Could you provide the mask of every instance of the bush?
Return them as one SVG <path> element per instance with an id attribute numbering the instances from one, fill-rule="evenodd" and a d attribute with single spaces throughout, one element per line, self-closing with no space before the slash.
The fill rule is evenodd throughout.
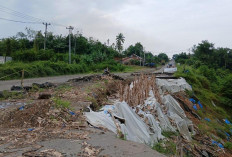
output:
<path id="1" fill-rule="evenodd" d="M 175 155 L 176 153 L 176 145 L 175 143 L 171 141 L 167 142 L 160 141 L 160 142 L 153 146 L 153 149 L 161 153 L 168 155 Z"/>
<path id="2" fill-rule="evenodd" d="M 69 101 L 63 100 L 59 98 L 52 98 L 52 101 L 56 104 L 54 105 L 58 108 L 65 108 L 70 109 L 70 105 L 71 103 Z"/>
<path id="3" fill-rule="evenodd" d="M 221 90 L 220 90 L 222 97 L 223 95 L 222 101 L 225 106 L 230 106 L 231 108 L 232 104 L 232 74 L 226 77 L 225 78 L 222 83 Z"/>
<path id="4" fill-rule="evenodd" d="M 217 82 L 216 73 L 214 69 L 210 69 L 208 66 L 204 65 L 202 66 L 200 66 L 198 70 L 200 72 L 198 73 L 204 76 L 208 79 L 213 82 Z"/>
<path id="5" fill-rule="evenodd" d="M 40 60 L 41 61 L 45 60 L 49 60 L 55 56 L 55 52 L 54 54 L 53 50 L 42 50 L 36 51 L 33 49 L 28 49 L 30 50 L 16 51 L 13 55 L 13 60 L 18 61 L 31 62 Z"/>
<path id="6" fill-rule="evenodd" d="M 110 71 L 121 71 L 125 70 L 125 66 L 118 63 L 113 60 L 109 60 L 104 62 L 92 65 L 88 65 L 83 62 L 82 62 L 78 64 L 70 64 L 60 61 L 56 62 L 48 61 L 37 61 L 29 63 L 17 62 L 11 62 L 7 63 L 2 66 L 0 66 L 0 78 L 4 77 L 3 79 L 7 80 L 8 79 L 14 79 L 21 78 L 21 72 L 24 68 L 25 71 L 24 76 L 26 78 L 38 77 L 51 76 L 60 75 L 73 74 L 84 73 L 92 71 L 99 72 L 103 72 L 104 69 L 108 67 Z M 6 78 L 7 75 L 11 75 L 7 77 Z"/>
<path id="7" fill-rule="evenodd" d="M 226 142 L 224 146 L 225 146 L 225 148 L 232 150 L 232 143 L 230 142 Z"/>
<path id="8" fill-rule="evenodd" d="M 140 61 L 136 60 L 131 60 L 130 63 L 132 65 L 140 65 Z"/>
<path id="9" fill-rule="evenodd" d="M 118 71 L 122 71 L 125 70 L 125 66 L 121 64 L 120 64 L 113 60 L 108 60 L 110 61 L 101 62 L 103 63 L 96 64 L 92 66 L 92 71 L 99 72 L 100 72 L 108 67 L 108 69 L 112 72 Z"/>

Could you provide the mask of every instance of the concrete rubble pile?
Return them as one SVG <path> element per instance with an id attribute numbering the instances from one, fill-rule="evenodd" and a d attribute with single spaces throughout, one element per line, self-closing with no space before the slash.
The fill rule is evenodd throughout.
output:
<path id="1" fill-rule="evenodd" d="M 195 134 L 192 122 L 187 118 L 184 111 L 181 107 L 179 103 L 170 95 L 176 92 L 187 90 L 191 90 L 191 86 L 182 78 L 178 79 L 166 79 L 168 80 L 155 79 L 155 77 L 141 76 L 126 87 L 122 87 L 120 94 L 121 96 L 119 101 L 115 101 L 114 105 L 106 105 L 98 112 L 91 111 L 84 114 L 88 122 L 92 125 L 96 127 L 100 127 L 106 128 L 110 130 L 119 136 L 123 135 L 124 139 L 132 141 L 146 144 L 152 146 L 160 140 L 164 138 L 162 134 L 163 131 L 172 131 L 174 132 L 178 130 L 179 132 L 186 140 L 191 141 L 191 135 Z M 137 96 L 136 93 L 140 93 Z"/>

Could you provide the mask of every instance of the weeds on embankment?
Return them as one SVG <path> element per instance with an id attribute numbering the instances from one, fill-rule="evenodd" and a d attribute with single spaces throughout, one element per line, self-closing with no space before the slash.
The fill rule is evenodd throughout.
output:
<path id="1" fill-rule="evenodd" d="M 192 86 L 193 90 L 192 92 L 188 91 L 186 92 L 189 97 L 196 97 L 203 105 L 203 109 L 195 111 L 202 119 L 198 125 L 198 128 L 204 133 L 210 136 L 213 134 L 217 136 L 221 139 L 226 140 L 229 138 L 228 134 L 232 134 L 231 129 L 232 129 L 232 125 L 226 124 L 224 120 L 227 119 L 230 121 L 232 121 L 231 109 L 230 104 L 225 104 L 224 101 L 225 97 L 224 97 L 222 89 L 224 88 L 224 85 L 228 76 L 219 74 L 224 72 L 220 70 L 220 73 L 212 69 L 207 70 L 205 66 L 195 69 L 190 66 L 182 65 L 183 66 L 178 66 L 178 70 L 175 74 L 176 77 L 181 77 L 185 78 L 188 83 Z M 228 148 L 232 142 L 228 142 Z M 208 118 L 208 121 L 204 119 Z"/>

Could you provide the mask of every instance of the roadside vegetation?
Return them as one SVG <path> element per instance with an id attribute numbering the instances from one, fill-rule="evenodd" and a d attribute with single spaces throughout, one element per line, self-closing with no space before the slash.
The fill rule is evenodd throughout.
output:
<path id="1" fill-rule="evenodd" d="M 201 131 L 206 134 L 211 136 L 212 133 L 219 137 L 219 139 L 228 140 L 225 147 L 231 147 L 230 139 L 232 134 L 232 124 L 227 124 L 225 120 L 232 121 L 232 81 L 232 50 L 227 48 L 215 48 L 213 44 L 207 41 L 202 42 L 193 48 L 193 54 L 189 54 L 183 53 L 173 56 L 176 62 L 181 64 L 178 67 L 178 72 L 175 73 L 175 76 L 185 78 L 192 87 L 194 92 L 187 92 L 190 98 L 194 98 L 199 99 L 203 106 L 203 110 L 196 110 L 197 113 L 202 119 L 198 126 Z"/>
<path id="2" fill-rule="evenodd" d="M 111 72 L 133 71 L 139 68 L 132 66 L 126 66 L 121 64 L 123 58 L 135 54 L 146 58 L 146 63 L 154 63 L 158 65 L 162 62 L 168 62 L 168 56 L 164 53 L 155 56 L 150 52 L 145 51 L 143 46 L 140 42 L 130 46 L 123 51 L 123 45 L 125 38 L 121 32 L 116 37 L 116 42 L 111 44 L 109 40 L 103 44 L 98 40 L 91 38 L 87 38 L 79 34 L 75 34 L 71 35 L 71 43 L 72 47 L 71 64 L 69 64 L 69 57 L 68 53 L 69 37 L 60 35 L 54 35 L 50 32 L 47 37 L 46 44 L 46 50 L 44 50 L 44 37 L 41 31 L 37 31 L 26 28 L 26 32 L 19 32 L 16 36 L 0 39 L 0 56 L 12 56 L 13 61 L 4 64 L 0 64 L 0 76 L 1 80 L 13 79 L 17 79 L 21 77 L 21 71 L 25 69 L 25 78 L 38 77 L 62 75 L 84 73 L 97 73 L 101 72 L 108 67 Z M 134 61 L 132 60 L 129 64 L 137 65 L 141 65 L 139 60 Z"/>

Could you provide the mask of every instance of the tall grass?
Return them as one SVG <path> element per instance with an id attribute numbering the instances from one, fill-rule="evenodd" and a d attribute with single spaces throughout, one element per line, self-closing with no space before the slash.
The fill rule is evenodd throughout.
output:
<path id="1" fill-rule="evenodd" d="M 103 70 L 104 69 L 108 67 L 112 72 L 119 71 L 123 71 L 125 70 L 125 66 L 118 63 L 114 61 L 107 61 L 100 63 L 90 65 L 84 64 L 86 63 L 72 64 L 68 64 L 64 62 L 60 61 L 56 62 L 48 61 L 37 61 L 28 63 L 18 62 L 9 62 L 5 64 L 0 66 L 0 78 L 4 77 L 6 78 L 4 78 L 0 80 L 19 79 L 21 76 L 21 70 L 25 70 L 25 78 L 41 77 L 50 76 L 64 75 L 71 74 L 75 74 L 93 72 L 102 72 Z M 7 77 L 5 77 L 7 75 L 11 75 Z"/>
<path id="2" fill-rule="evenodd" d="M 176 77 L 181 77 L 185 78 L 188 83 L 192 86 L 193 90 L 193 95 L 203 104 L 203 108 L 202 110 L 198 110 L 197 112 L 202 118 L 201 122 L 199 125 L 199 129 L 204 132 L 207 133 L 212 132 L 217 134 L 220 138 L 224 138 L 226 137 L 224 131 L 229 132 L 230 127 L 224 123 L 223 123 L 223 119 L 227 118 L 232 122 L 231 107 L 230 109 L 227 103 L 227 106 L 223 103 L 222 98 L 224 98 L 220 91 L 223 86 L 223 85 L 227 78 L 227 75 L 230 76 L 230 73 L 225 73 L 222 69 L 217 72 L 213 69 L 208 68 L 205 66 L 200 66 L 200 67 L 196 69 L 191 66 L 183 65 L 182 66 L 178 66 L 178 70 L 175 74 Z M 207 122 L 203 119 L 207 117 L 211 119 L 211 122 Z M 226 89 L 231 89 L 229 84 Z M 217 106 L 212 105 L 212 101 L 217 105 Z M 220 120 L 222 123 L 219 123 Z"/>

